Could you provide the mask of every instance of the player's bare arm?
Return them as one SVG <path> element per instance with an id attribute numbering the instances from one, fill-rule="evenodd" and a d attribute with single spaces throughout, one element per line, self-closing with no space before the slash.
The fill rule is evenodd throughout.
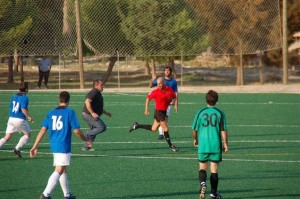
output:
<path id="1" fill-rule="evenodd" d="M 145 105 L 145 109 L 144 113 L 145 115 L 149 115 L 149 101 L 150 101 L 147 97 L 146 100 Z"/>
<path id="2" fill-rule="evenodd" d="M 30 156 L 31 158 L 35 157 L 37 153 L 37 149 L 40 142 L 45 134 L 47 130 L 45 127 L 42 127 L 40 130 L 40 132 L 38 134 L 34 144 L 30 151 Z"/>
<path id="3" fill-rule="evenodd" d="M 108 117 L 112 117 L 112 114 L 109 112 L 103 109 L 103 114 L 107 115 Z"/>
<path id="4" fill-rule="evenodd" d="M 222 131 L 221 134 L 223 141 L 223 152 L 227 152 L 229 150 L 228 145 L 228 132 L 226 131 Z"/>
<path id="5" fill-rule="evenodd" d="M 192 133 L 192 135 L 194 139 L 193 141 L 194 147 L 198 147 L 198 135 L 197 131 L 193 130 Z"/>

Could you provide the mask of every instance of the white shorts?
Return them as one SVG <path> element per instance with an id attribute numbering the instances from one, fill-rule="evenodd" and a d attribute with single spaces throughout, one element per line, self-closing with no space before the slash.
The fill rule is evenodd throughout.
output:
<path id="1" fill-rule="evenodd" d="M 53 153 L 54 160 L 53 165 L 54 166 L 69 166 L 70 164 L 71 153 Z"/>
<path id="2" fill-rule="evenodd" d="M 26 133 L 30 133 L 31 130 L 27 121 L 23 119 L 10 117 L 9 118 L 7 125 L 6 134 L 11 133 L 19 132 Z"/>

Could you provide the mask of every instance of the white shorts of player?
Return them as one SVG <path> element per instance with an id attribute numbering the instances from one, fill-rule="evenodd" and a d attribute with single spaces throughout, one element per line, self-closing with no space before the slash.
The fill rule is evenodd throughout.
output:
<path id="1" fill-rule="evenodd" d="M 23 119 L 10 117 L 8 121 L 7 126 L 6 133 L 12 133 L 19 132 L 26 133 L 30 133 L 31 130 L 30 129 L 29 125 L 27 121 Z"/>
<path id="2" fill-rule="evenodd" d="M 70 165 L 71 153 L 53 153 L 53 154 L 54 159 L 53 166 L 68 166 Z"/>

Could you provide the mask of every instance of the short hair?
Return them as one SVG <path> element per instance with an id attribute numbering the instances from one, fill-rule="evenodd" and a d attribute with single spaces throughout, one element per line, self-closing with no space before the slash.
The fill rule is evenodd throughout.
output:
<path id="1" fill-rule="evenodd" d="M 209 90 L 206 95 L 206 101 L 208 105 L 213 106 L 217 103 L 218 99 L 218 94 L 217 92 L 213 90 Z"/>
<path id="2" fill-rule="evenodd" d="M 19 86 L 19 90 L 22 92 L 26 92 L 27 89 L 28 91 L 28 82 L 21 82 Z"/>
<path id="3" fill-rule="evenodd" d="M 70 99 L 70 96 L 69 92 L 65 91 L 62 91 L 59 96 L 59 102 L 62 103 L 68 103 Z"/>
<path id="4" fill-rule="evenodd" d="M 97 85 L 101 83 L 102 83 L 104 82 L 100 79 L 95 79 L 93 82 L 93 86 L 95 87 Z"/>
<path id="5" fill-rule="evenodd" d="M 157 77 L 157 82 L 159 82 L 160 81 L 164 83 L 164 81 L 163 77 L 159 77 L 158 79 Z"/>
<path id="6" fill-rule="evenodd" d="M 164 68 L 164 72 L 166 69 L 169 69 L 171 74 L 172 74 L 172 68 L 169 66 L 165 66 Z"/>

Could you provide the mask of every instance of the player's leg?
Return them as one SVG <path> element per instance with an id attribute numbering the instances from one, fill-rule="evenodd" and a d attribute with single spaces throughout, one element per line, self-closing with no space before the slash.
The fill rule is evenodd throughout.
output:
<path id="1" fill-rule="evenodd" d="M 66 170 L 66 166 L 68 166 L 70 162 L 70 158 L 71 156 L 70 154 L 54 153 L 54 155 L 53 153 L 54 161 L 53 165 L 55 166 L 55 170 L 51 175 L 48 180 L 47 186 L 46 187 L 41 197 L 41 199 L 43 195 L 46 199 L 47 197 L 49 198 L 52 192 L 56 186 L 59 181 L 61 176 Z M 67 189 L 66 187 L 62 187 L 63 189 Z"/>
<path id="2" fill-rule="evenodd" d="M 10 140 L 13 134 L 14 133 L 6 133 L 6 135 L 1 139 L 0 140 L 0 148 L 7 142 Z"/>
<path id="3" fill-rule="evenodd" d="M 199 193 L 200 195 L 200 199 L 204 199 L 205 197 L 206 187 L 207 171 L 206 173 L 207 167 L 207 161 L 205 162 L 199 162 L 199 177 L 200 189 Z M 206 158 L 201 156 L 203 155 L 199 154 L 199 160 L 206 160 L 202 158 Z"/>
<path id="4" fill-rule="evenodd" d="M 14 149 L 14 153 L 21 158 L 22 157 L 21 154 L 20 149 L 27 143 L 28 143 L 29 140 L 31 135 L 30 130 L 31 132 L 28 122 L 25 120 L 22 121 L 21 120 L 18 126 L 18 130 L 19 132 L 23 132 L 25 134 L 20 138 L 18 143 Z"/>
<path id="5" fill-rule="evenodd" d="M 164 130 L 164 134 L 165 140 L 166 140 L 168 144 L 170 149 L 175 152 L 177 152 L 179 150 L 176 146 L 172 144 L 171 139 L 169 135 L 169 129 L 168 125 L 166 121 L 160 121 L 160 125 L 163 129 Z"/>
<path id="6" fill-rule="evenodd" d="M 15 121 L 15 119 L 13 118 L 9 118 L 7 125 L 6 131 L 6 135 L 1 139 L 0 140 L 0 148 L 7 142 L 9 141 L 16 130 Z"/>
<path id="7" fill-rule="evenodd" d="M 159 130 L 159 134 L 158 139 L 164 139 L 165 137 L 164 136 L 164 132 L 162 127 L 160 125 Z M 170 114 L 172 105 L 169 105 L 166 112 L 166 119 L 165 117 L 166 122 L 168 122 L 168 118 Z"/>
<path id="8" fill-rule="evenodd" d="M 211 198 L 220 198 L 220 194 L 216 191 L 218 191 L 218 183 L 219 179 L 218 174 L 218 168 L 219 162 L 211 162 L 210 165 L 210 169 L 211 173 L 210 177 L 211 191 Z"/>
<path id="9" fill-rule="evenodd" d="M 93 128 L 89 129 L 87 132 L 87 137 L 91 139 L 93 141 L 94 141 L 97 135 L 106 131 L 107 128 L 104 122 L 99 118 L 95 120 L 94 118 L 90 118 L 88 122 Z"/>

